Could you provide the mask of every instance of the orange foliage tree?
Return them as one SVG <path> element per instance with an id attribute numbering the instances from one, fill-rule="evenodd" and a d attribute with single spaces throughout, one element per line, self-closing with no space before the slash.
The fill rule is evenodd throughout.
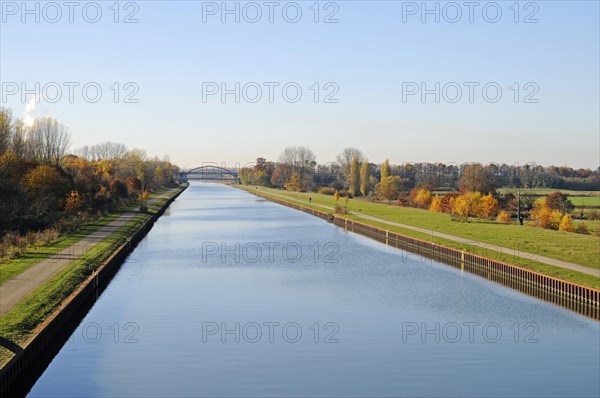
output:
<path id="1" fill-rule="evenodd" d="M 497 221 L 498 223 L 509 224 L 510 222 L 510 214 L 504 211 L 501 211 L 497 216 Z"/>

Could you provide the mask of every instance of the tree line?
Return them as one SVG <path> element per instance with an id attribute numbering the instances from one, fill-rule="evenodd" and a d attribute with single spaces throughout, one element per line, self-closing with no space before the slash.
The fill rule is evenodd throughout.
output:
<path id="1" fill-rule="evenodd" d="M 520 165 L 467 163 L 463 164 L 423 163 L 392 164 L 386 159 L 380 164 L 373 163 L 357 148 L 346 148 L 337 156 L 335 162 L 319 164 L 310 147 L 286 147 L 276 161 L 268 161 L 264 158 L 258 158 L 255 163 L 242 168 L 239 173 L 242 184 L 250 184 L 303 192 L 315 192 L 352 197 L 360 196 L 373 200 L 382 200 L 392 203 L 448 213 L 458 220 L 466 221 L 471 217 L 494 219 L 499 216 L 498 221 L 505 222 L 512 215 L 522 222 L 524 217 L 530 216 L 539 218 L 539 214 L 547 214 L 529 191 L 533 188 L 586 190 L 600 190 L 600 169 L 575 169 L 564 166 L 544 166 L 533 164 Z M 549 225 L 559 230 L 558 211 L 562 219 L 573 207 L 566 196 L 562 204 L 550 203 L 545 208 L 555 212 L 553 222 L 540 222 L 540 227 Z M 509 192 L 498 193 L 500 187 L 507 187 Z M 564 230 L 572 229 L 565 220 Z"/>
<path id="2" fill-rule="evenodd" d="M 31 125 L 27 125 L 20 119 L 14 118 L 10 109 L 0 107 L 0 232 L 12 231 L 22 234 L 47 228 L 64 221 L 110 211 L 123 204 L 148 197 L 148 192 L 175 183 L 173 176 L 180 170 L 167 159 L 150 158 L 143 149 L 127 149 L 124 144 L 107 142 L 70 151 L 71 134 L 66 126 L 55 118 L 45 117 L 35 119 Z"/>
<path id="3" fill-rule="evenodd" d="M 564 166 L 543 166 L 535 164 L 515 165 L 490 163 L 486 165 L 478 163 L 450 164 L 438 163 L 409 163 L 393 165 L 387 159 L 380 164 L 372 163 L 357 148 L 346 148 L 337 156 L 336 161 L 323 164 L 317 163 L 316 157 L 310 148 L 298 146 L 285 148 L 277 161 L 268 161 L 264 158 L 258 158 L 255 163 L 241 169 L 240 174 L 242 181 L 253 184 L 282 188 L 287 184 L 292 189 L 304 191 L 315 191 L 322 187 L 330 187 L 337 190 L 347 190 L 351 196 L 366 196 L 373 192 L 377 183 L 387 184 L 385 191 L 409 192 L 413 188 L 426 186 L 435 191 L 475 191 L 494 194 L 499 187 L 510 187 L 516 190 L 534 188 L 585 190 L 600 190 L 600 169 L 575 169 Z M 387 177 L 399 177 L 392 180 L 386 183 Z"/>

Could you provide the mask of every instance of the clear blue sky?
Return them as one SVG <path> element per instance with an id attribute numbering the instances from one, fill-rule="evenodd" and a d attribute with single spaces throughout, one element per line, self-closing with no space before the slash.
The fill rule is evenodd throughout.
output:
<path id="1" fill-rule="evenodd" d="M 336 24 L 314 23 L 313 1 L 298 2 L 303 13 L 299 23 L 287 23 L 282 15 L 283 2 L 274 10 L 274 23 L 269 23 L 268 8 L 260 1 L 262 16 L 258 23 L 235 22 L 232 15 L 222 24 L 221 14 L 202 16 L 209 3 L 196 1 L 137 1 L 137 10 L 121 1 L 119 20 L 135 10 L 136 24 L 114 23 L 113 1 L 101 2 L 102 16 L 97 24 L 84 21 L 81 4 L 73 13 L 74 23 L 69 23 L 68 9 L 63 7 L 60 22 L 50 23 L 56 12 L 40 3 L 40 23 L 36 23 L 33 15 L 12 14 L 18 2 L 2 2 L 0 81 L 35 86 L 35 82 L 63 84 L 63 96 L 56 104 L 41 99 L 34 116 L 52 115 L 70 127 L 74 147 L 111 140 L 146 149 L 151 156 L 169 154 L 178 165 L 190 167 L 207 161 L 247 163 L 260 156 L 275 160 L 285 145 L 311 146 L 320 163 L 331 161 L 346 146 L 358 147 L 375 163 L 387 158 L 394 163 L 424 161 L 534 163 L 596 168 L 600 164 L 599 117 L 599 6 L 597 1 L 538 1 L 525 8 L 526 2 L 520 2 L 519 24 L 514 22 L 513 1 L 498 2 L 503 14 L 496 24 L 484 20 L 481 1 L 474 11 L 472 24 L 466 6 L 458 23 L 447 22 L 456 12 L 440 1 L 440 24 L 430 14 L 422 24 L 420 13 L 402 16 L 411 6 L 406 2 L 337 1 Z M 223 104 L 217 95 L 202 101 L 203 82 L 233 83 L 297 82 L 304 92 L 298 103 L 286 103 L 278 86 L 272 104 L 267 99 L 268 89 L 263 86 L 263 97 L 258 103 L 234 102 L 231 94 Z M 402 100 L 403 82 L 425 82 L 430 89 L 437 82 L 477 82 L 473 103 L 469 103 L 467 86 L 457 104 L 427 96 L 424 104 L 418 95 Z M 139 88 L 138 103 L 113 103 L 112 83 L 134 82 Z M 81 85 L 97 81 L 104 93 L 98 103 L 89 103 L 82 98 Z M 482 85 L 495 81 L 503 91 L 499 102 L 489 103 L 481 94 Z M 21 117 L 26 107 L 20 95 L 5 95 L 2 102 Z M 334 82 L 339 88 L 338 103 L 323 103 L 323 83 Z M 80 82 L 70 104 L 64 82 Z M 312 83 L 321 82 L 321 99 L 314 104 Z M 537 86 L 536 103 L 524 103 L 524 97 Z M 336 9 L 321 2 L 320 20 Z M 518 81 L 521 96 L 516 104 L 510 87 Z M 522 23 L 531 12 L 538 23 Z M 495 10 L 489 7 L 486 17 L 494 18 Z M 294 18 L 294 8 L 290 5 L 287 16 Z M 248 19 L 255 15 L 253 10 L 246 7 Z M 94 9 L 88 9 L 88 18 L 94 18 Z M 121 88 L 121 96 L 132 91 Z"/>

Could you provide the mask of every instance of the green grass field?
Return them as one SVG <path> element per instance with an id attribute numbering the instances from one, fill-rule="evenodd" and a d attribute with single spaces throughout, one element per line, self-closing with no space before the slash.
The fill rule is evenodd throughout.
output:
<path id="1" fill-rule="evenodd" d="M 468 223 L 452 221 L 448 214 L 438 213 L 418 209 L 371 202 L 360 199 L 350 199 L 349 204 L 350 211 L 357 211 L 365 214 L 400 223 L 445 233 L 482 242 L 567 261 L 594 268 L 600 268 L 600 238 L 592 235 L 583 235 L 559 231 L 548 230 L 530 226 L 521 226 L 516 224 L 504 225 L 489 221 L 474 220 Z M 259 187 L 262 192 L 281 195 L 298 200 L 306 204 L 311 196 L 314 204 L 322 204 L 333 208 L 335 202 L 332 196 L 313 193 L 299 193 Z M 587 221 L 589 225 L 600 221 Z M 340 204 L 344 203 L 344 199 L 340 199 Z"/>
<path id="2" fill-rule="evenodd" d="M 583 206 L 591 206 L 600 207 L 600 196 L 570 196 L 569 194 L 569 199 L 573 205 L 577 208 L 583 204 Z"/>

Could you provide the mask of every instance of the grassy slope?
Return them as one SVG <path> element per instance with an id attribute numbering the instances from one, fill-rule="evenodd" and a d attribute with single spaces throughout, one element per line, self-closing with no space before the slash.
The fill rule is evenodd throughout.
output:
<path id="1" fill-rule="evenodd" d="M 571 195 L 568 197 L 572 204 L 577 207 L 582 205 L 587 206 L 600 206 L 600 196 L 571 196 Z"/>
<path id="2" fill-rule="evenodd" d="M 84 255 L 73 261 L 44 284 L 36 289 L 14 308 L 0 318 L 0 335 L 19 344 L 24 343 L 30 336 L 34 329 L 48 317 L 86 278 L 122 244 L 146 221 L 150 218 L 150 214 L 139 214 L 114 233 L 107 237 Z M 161 198 L 149 206 L 149 213 L 154 214 L 169 198 Z M 4 363 L 12 357 L 12 353 L 0 347 L 0 364 Z"/>
<path id="3" fill-rule="evenodd" d="M 519 257 L 498 251 L 460 243 L 436 237 L 426 234 L 369 220 L 362 219 L 358 216 L 351 215 L 346 217 L 372 225 L 398 232 L 403 234 L 425 240 L 432 241 L 450 247 L 471 252 L 490 258 L 521 266 L 548 275 L 595 288 L 600 288 L 600 279 L 592 276 L 562 268 L 548 265 L 531 260 L 525 256 Z M 279 195 L 283 194 L 293 201 L 318 210 L 325 211 L 319 204 L 325 204 L 329 205 L 334 202 L 332 197 L 324 195 L 292 193 L 284 191 L 262 188 L 258 189 L 264 193 L 269 193 Z M 383 204 L 375 204 L 360 200 L 350 200 L 349 204 L 350 210 L 361 210 L 366 213 L 364 203 L 386 208 L 384 212 L 398 210 L 412 210 L 422 214 L 428 213 L 446 218 L 446 223 L 469 228 L 479 223 L 461 223 L 449 221 L 449 215 L 427 212 L 422 210 L 402 208 Z M 537 232 L 538 228 L 513 225 L 506 225 L 487 223 L 481 223 L 487 228 L 494 227 L 496 230 L 495 235 L 510 234 L 510 229 L 524 229 Z M 596 237 L 571 234 L 576 238 L 595 238 L 596 268 L 600 267 L 597 254 L 600 247 L 600 239 Z M 548 232 L 560 235 L 567 234 L 557 231 L 540 230 L 544 232 Z M 312 197 L 314 203 L 308 204 L 308 197 Z M 409 224 L 402 219 L 396 221 Z M 254 186 L 248 191 L 256 191 Z M 525 251 L 523 246 L 519 246 L 521 251 Z M 473 240 L 483 241 L 472 236 Z M 372 214 L 380 217 L 382 215 Z M 449 233 L 448 231 L 440 231 Z"/>

